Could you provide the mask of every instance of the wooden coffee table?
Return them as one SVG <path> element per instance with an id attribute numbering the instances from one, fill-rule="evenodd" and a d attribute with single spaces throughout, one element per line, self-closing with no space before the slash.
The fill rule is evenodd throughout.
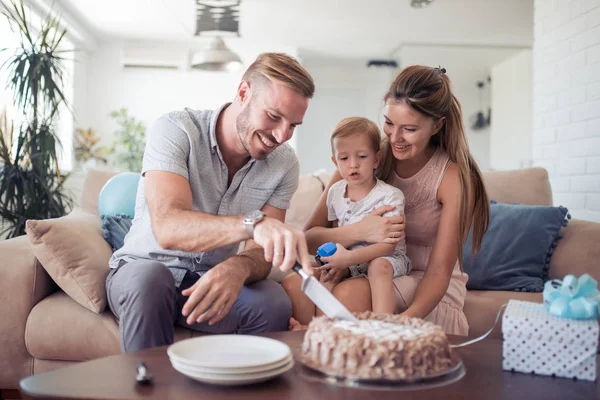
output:
<path id="1" fill-rule="evenodd" d="M 457 349 L 466 369 L 466 374 L 460 381 L 441 387 L 414 391 L 372 390 L 348 387 L 308 380 L 302 372 L 304 367 L 297 363 L 295 367 L 276 379 L 260 384 L 236 387 L 221 387 L 201 383 L 186 377 L 173 369 L 166 353 L 166 346 L 123 355 L 111 356 L 25 378 L 20 383 L 20 390 L 24 399 L 175 399 L 179 400 L 194 399 L 257 399 L 274 398 L 297 399 L 370 399 L 384 400 L 391 399 L 483 399 L 487 400 L 500 399 L 600 399 L 600 385 L 596 382 L 591 382 L 507 372 L 502 370 L 502 341 L 494 339 L 486 339 L 475 344 Z M 280 332 L 263 335 L 285 342 L 294 350 L 300 347 L 304 332 Z M 150 386 L 140 386 L 135 383 L 136 363 L 144 361 L 154 376 L 154 384 Z M 451 337 L 451 342 L 458 343 L 464 341 L 462 337 Z"/>

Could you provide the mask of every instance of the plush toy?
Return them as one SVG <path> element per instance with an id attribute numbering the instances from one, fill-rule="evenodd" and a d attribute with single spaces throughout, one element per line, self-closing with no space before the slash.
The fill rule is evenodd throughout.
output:
<path id="1" fill-rule="evenodd" d="M 98 211 L 100 215 L 114 216 L 123 214 L 132 218 L 134 217 L 135 204 L 138 184 L 140 177 L 140 173 L 125 172 L 114 176 L 106 182 L 99 195 L 98 202 Z"/>

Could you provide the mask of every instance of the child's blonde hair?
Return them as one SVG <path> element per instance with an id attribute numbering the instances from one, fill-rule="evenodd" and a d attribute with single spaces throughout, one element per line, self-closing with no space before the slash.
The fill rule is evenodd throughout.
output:
<path id="1" fill-rule="evenodd" d="M 348 117 L 350 118 L 345 118 L 338 122 L 334 128 L 330 138 L 332 153 L 335 157 L 335 138 L 343 138 L 355 135 L 368 135 L 371 141 L 372 148 L 376 153 L 380 151 L 381 135 L 379 128 L 374 122 L 366 118 L 360 117 Z"/>

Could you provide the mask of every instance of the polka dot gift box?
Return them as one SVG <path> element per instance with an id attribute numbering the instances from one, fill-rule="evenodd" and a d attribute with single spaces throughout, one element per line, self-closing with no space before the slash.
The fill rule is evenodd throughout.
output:
<path id="1" fill-rule="evenodd" d="M 544 304 L 513 300 L 510 300 L 503 317 L 502 329 L 503 337 L 503 370 L 514 371 L 593 381 L 596 380 L 596 365 L 599 330 L 598 320 L 599 314 L 600 294 L 597 289 L 597 282 L 587 274 L 578 279 L 572 275 L 566 276 L 563 281 L 547 281 L 544 290 Z"/>

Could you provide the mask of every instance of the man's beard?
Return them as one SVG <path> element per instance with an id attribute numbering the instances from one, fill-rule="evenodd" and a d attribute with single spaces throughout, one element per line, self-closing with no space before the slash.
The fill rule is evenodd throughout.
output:
<path id="1" fill-rule="evenodd" d="M 251 142 L 255 134 L 252 130 L 250 124 L 251 102 L 246 109 L 242 110 L 236 119 L 236 127 L 239 139 L 241 144 L 244 148 L 250 155 L 252 159 L 260 160 L 264 160 L 267 156 L 269 152 L 257 149 L 252 146 Z"/>

